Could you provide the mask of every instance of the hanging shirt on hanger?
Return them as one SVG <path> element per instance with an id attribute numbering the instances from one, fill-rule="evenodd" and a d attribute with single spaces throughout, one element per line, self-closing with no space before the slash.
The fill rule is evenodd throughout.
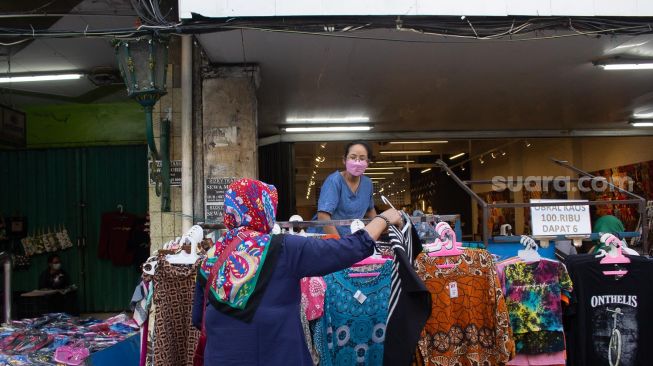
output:
<path id="1" fill-rule="evenodd" d="M 385 338 L 386 322 L 388 314 L 388 302 L 390 295 L 391 273 L 392 261 L 388 261 L 378 269 L 379 275 L 372 277 L 350 277 L 349 274 L 354 272 L 351 268 L 330 274 L 324 277 L 327 287 L 325 299 L 325 312 L 315 332 L 319 334 L 315 337 L 320 354 L 320 365 L 325 366 L 365 364 L 371 366 L 381 366 L 383 362 L 383 346 Z"/>
<path id="2" fill-rule="evenodd" d="M 386 330 L 386 340 L 384 348 L 384 365 L 390 366 L 410 364 L 414 357 L 417 344 L 422 330 L 431 312 L 431 295 L 422 280 L 418 277 L 413 265 L 416 258 L 423 249 L 417 233 L 413 228 L 408 219 L 401 231 L 393 226 L 389 228 L 394 257 L 388 320 Z"/>
<path id="3" fill-rule="evenodd" d="M 565 349 L 562 319 L 562 302 L 568 303 L 572 288 L 572 284 L 564 264 L 556 261 L 541 260 L 533 263 L 517 262 L 507 265 L 500 277 L 504 290 L 517 353 L 532 354 L 537 354 L 557 352 Z"/>
<path id="4" fill-rule="evenodd" d="M 638 256 L 628 256 L 631 263 L 621 265 L 628 271 L 624 276 L 605 275 L 602 271 L 611 270 L 610 266 L 603 265 L 592 255 L 577 255 L 568 258 L 567 267 L 574 286 L 574 291 L 565 321 L 570 326 L 567 334 L 568 364 L 574 366 L 638 366 L 651 365 L 652 356 L 650 346 L 653 340 L 653 261 Z"/>
<path id="5" fill-rule="evenodd" d="M 98 258 L 111 260 L 114 265 L 119 266 L 125 266 L 132 265 L 134 261 L 134 251 L 129 245 L 132 235 L 132 231 L 137 220 L 137 216 L 124 212 L 104 212 L 101 217 L 101 222 L 99 240 Z"/>
<path id="6" fill-rule="evenodd" d="M 507 363 L 514 355 L 514 343 L 512 337 L 507 309 L 491 254 L 485 250 L 465 249 L 463 254 L 457 257 L 431 257 L 425 253 L 420 254 L 416 261 L 416 272 L 426 284 L 432 295 L 432 310 L 419 342 L 419 349 L 425 365 L 429 366 L 458 364 L 463 365 L 499 365 Z M 437 264 L 443 264 L 445 260 L 456 263 L 453 268 L 438 268 Z"/>

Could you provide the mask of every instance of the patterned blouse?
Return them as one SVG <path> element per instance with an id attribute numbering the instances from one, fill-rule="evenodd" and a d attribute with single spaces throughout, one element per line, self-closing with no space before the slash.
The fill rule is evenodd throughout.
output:
<path id="1" fill-rule="evenodd" d="M 444 366 L 455 365 L 460 366 L 483 365 L 491 366 L 505 364 L 514 356 L 515 348 L 512 337 L 507 308 L 497 276 L 496 269 L 489 252 L 485 250 L 465 249 L 463 254 L 457 257 L 431 257 L 422 252 L 416 259 L 416 272 L 425 283 L 432 295 L 432 311 L 420 338 L 418 345 L 423 364 L 429 366 Z M 438 268 L 437 264 L 443 264 L 448 263 L 455 263 L 454 268 Z"/>
<path id="2" fill-rule="evenodd" d="M 325 308 L 324 315 L 316 328 L 314 338 L 320 354 L 320 366 L 383 366 L 383 345 L 388 314 L 388 304 L 390 296 L 392 261 L 388 261 L 378 269 L 379 275 L 374 277 L 350 277 L 349 273 L 355 273 L 353 269 L 348 269 L 330 274 L 324 277 L 327 287 L 325 299 Z"/>

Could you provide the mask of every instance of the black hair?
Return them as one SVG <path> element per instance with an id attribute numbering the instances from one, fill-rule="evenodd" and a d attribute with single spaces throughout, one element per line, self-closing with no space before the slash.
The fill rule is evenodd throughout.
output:
<path id="1" fill-rule="evenodd" d="M 368 160 L 373 160 L 373 154 L 371 146 L 365 141 L 361 140 L 354 140 L 356 141 L 349 142 L 346 146 L 344 152 L 344 156 L 343 154 L 344 159 L 347 159 L 348 154 L 349 156 L 349 151 L 352 146 L 357 145 L 362 145 L 366 149 L 368 157 Z"/>
<path id="2" fill-rule="evenodd" d="M 52 255 L 51 253 L 48 257 L 47 263 L 51 264 L 54 259 L 55 258 L 59 258 L 60 260 L 60 256 L 58 254 L 54 253 Z"/>

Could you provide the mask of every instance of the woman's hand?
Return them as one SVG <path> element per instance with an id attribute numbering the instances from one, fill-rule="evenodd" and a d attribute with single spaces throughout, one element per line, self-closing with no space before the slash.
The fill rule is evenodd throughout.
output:
<path id="1" fill-rule="evenodd" d="M 395 209 L 390 209 L 385 211 L 381 214 L 375 217 L 365 228 L 368 233 L 375 241 L 379 239 L 380 235 L 388 228 L 388 224 L 393 225 L 398 227 L 402 227 L 403 225 L 402 217 L 399 212 Z"/>
<path id="2" fill-rule="evenodd" d="M 392 225 L 396 226 L 400 228 L 403 226 L 403 220 L 402 216 L 399 212 L 399 211 L 393 208 L 390 208 L 382 213 L 381 215 L 385 217 L 389 222 Z"/>

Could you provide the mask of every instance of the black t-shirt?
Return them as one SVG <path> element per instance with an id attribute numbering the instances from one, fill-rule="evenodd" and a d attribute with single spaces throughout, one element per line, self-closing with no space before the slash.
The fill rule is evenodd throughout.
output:
<path id="1" fill-rule="evenodd" d="M 574 286 L 571 303 L 566 313 L 565 326 L 567 342 L 568 365 L 579 366 L 640 366 L 653 364 L 653 354 L 651 345 L 653 340 L 653 261 L 641 257 L 629 256 L 631 263 L 620 265 L 629 272 L 622 277 L 602 274 L 606 270 L 614 270 L 613 266 L 599 264 L 600 260 L 591 255 L 571 256 L 567 262 L 568 270 Z"/>

